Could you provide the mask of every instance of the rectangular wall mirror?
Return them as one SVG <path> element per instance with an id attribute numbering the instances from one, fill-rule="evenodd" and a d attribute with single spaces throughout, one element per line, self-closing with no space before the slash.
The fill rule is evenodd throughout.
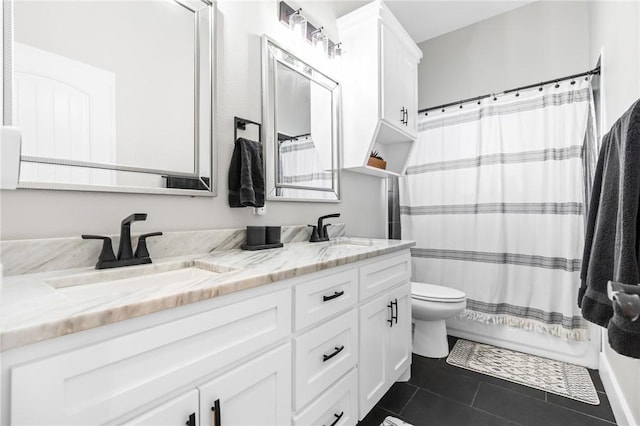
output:
<path id="1" fill-rule="evenodd" d="M 263 109 L 267 200 L 339 202 L 340 198 L 340 87 L 338 83 L 312 67 L 278 45 L 267 37 L 263 35 Z"/>
<path id="2" fill-rule="evenodd" d="M 130 1 L 95 0 L 51 1 L 47 0 L 19 1 L 4 0 L 4 79 L 4 124 L 21 128 L 23 138 L 19 187 L 31 188 L 200 195 L 214 195 L 213 144 L 213 88 L 214 10 L 210 0 Z"/>

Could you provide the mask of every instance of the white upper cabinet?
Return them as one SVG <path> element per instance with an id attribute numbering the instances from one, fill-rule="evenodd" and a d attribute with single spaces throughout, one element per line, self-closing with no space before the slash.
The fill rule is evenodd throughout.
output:
<path id="1" fill-rule="evenodd" d="M 409 156 L 417 136 L 417 66 L 422 56 L 421 51 L 382 1 L 374 1 L 338 19 L 338 26 L 345 53 L 342 59 L 343 104 L 344 168 L 379 176 L 398 175 L 404 174 Z M 377 151 L 387 163 L 386 170 L 367 166 L 370 151 Z"/>

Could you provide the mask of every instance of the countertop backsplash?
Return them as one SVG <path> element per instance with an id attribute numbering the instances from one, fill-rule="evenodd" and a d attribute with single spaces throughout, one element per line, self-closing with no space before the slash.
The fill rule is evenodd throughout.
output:
<path id="1" fill-rule="evenodd" d="M 84 240 L 79 236 L 77 237 L 0 241 L 0 260 L 3 266 L 3 276 L 9 276 L 68 269 L 95 265 L 101 250 L 102 242 Z M 148 239 L 147 243 L 152 260 L 168 257 L 201 254 L 240 248 L 246 237 L 246 228 L 170 232 L 164 232 L 162 236 Z M 311 234 L 311 228 L 305 225 L 282 226 L 282 243 L 291 243 L 308 241 Z M 345 237 L 345 224 L 335 223 L 328 228 L 330 238 Z M 114 252 L 118 251 L 119 235 L 111 235 Z M 137 233 L 132 235 L 134 251 L 137 244 Z"/>

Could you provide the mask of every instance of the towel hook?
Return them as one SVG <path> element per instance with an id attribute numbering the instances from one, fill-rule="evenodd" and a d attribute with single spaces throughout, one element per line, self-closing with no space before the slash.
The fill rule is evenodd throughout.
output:
<path id="1" fill-rule="evenodd" d="M 607 292 L 609 299 L 619 306 L 624 316 L 632 321 L 636 321 L 640 316 L 640 294 L 635 293 L 633 294 L 626 293 L 624 289 L 623 284 L 611 281 L 609 281 L 607 285 Z"/>

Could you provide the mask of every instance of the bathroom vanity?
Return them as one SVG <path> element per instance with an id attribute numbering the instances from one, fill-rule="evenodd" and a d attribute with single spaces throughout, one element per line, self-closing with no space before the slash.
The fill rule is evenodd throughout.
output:
<path id="1" fill-rule="evenodd" d="M 260 252 L 229 250 L 160 259 L 152 264 L 104 271 L 82 268 L 7 277 L 3 281 L 0 324 L 2 331 L 2 424 L 65 424 L 280 425 L 355 425 L 397 380 L 409 379 L 411 360 L 410 248 L 414 243 L 403 241 L 340 238 L 325 243 L 287 243 L 283 249 Z"/>

